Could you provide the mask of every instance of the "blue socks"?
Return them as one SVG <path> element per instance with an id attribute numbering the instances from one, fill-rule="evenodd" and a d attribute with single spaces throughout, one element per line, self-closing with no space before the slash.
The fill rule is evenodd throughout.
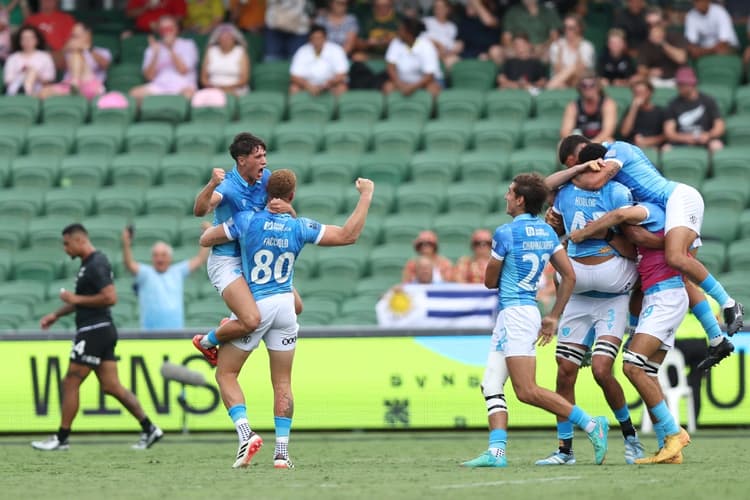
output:
<path id="1" fill-rule="evenodd" d="M 658 449 L 664 448 L 665 439 L 666 435 L 664 428 L 662 424 L 658 422 L 654 423 L 653 422 L 653 426 L 657 441 Z"/>
<path id="2" fill-rule="evenodd" d="M 573 439 L 574 435 L 574 430 L 573 423 L 569 420 L 557 423 L 557 434 L 558 440 L 562 441 L 569 439 Z"/>
<path id="3" fill-rule="evenodd" d="M 500 449 L 505 449 L 507 441 L 507 431 L 504 429 L 492 429 L 489 434 L 489 449 L 497 448 Z"/>
<path id="4" fill-rule="evenodd" d="M 238 404 L 233 406 L 228 409 L 228 413 L 233 422 L 237 422 L 238 420 L 244 418 L 246 421 L 247 419 L 246 405 L 242 404 Z"/>
<path id="5" fill-rule="evenodd" d="M 692 308 L 692 312 L 699 321 L 709 338 L 712 345 L 719 342 L 722 336 L 722 332 L 707 300 L 703 300 L 697 304 Z M 715 342 L 714 339 L 719 339 Z"/>
<path id="6" fill-rule="evenodd" d="M 722 308 L 733 306 L 735 302 L 731 300 L 728 294 L 721 284 L 709 273 L 706 279 L 698 285 L 705 291 L 705 292 L 720 304 Z"/>
<path id="7" fill-rule="evenodd" d="M 614 415 L 617 421 L 621 423 L 626 421 L 630 419 L 630 416 L 629 411 L 627 405 L 615 411 L 614 410 Z"/>
<path id="8" fill-rule="evenodd" d="M 214 346 L 218 346 L 221 342 L 217 339 L 215 330 L 211 330 L 206 336 L 208 341 Z"/>
<path id="9" fill-rule="evenodd" d="M 664 400 L 661 400 L 658 404 L 649 410 L 656 420 L 655 427 L 657 423 L 661 426 L 665 434 L 668 435 L 679 433 L 680 429 L 678 425 L 674 420 Z"/>
<path id="10" fill-rule="evenodd" d="M 584 411 L 575 404 L 568 418 L 572 422 L 579 427 L 588 433 L 592 432 L 596 426 L 596 422 Z"/>

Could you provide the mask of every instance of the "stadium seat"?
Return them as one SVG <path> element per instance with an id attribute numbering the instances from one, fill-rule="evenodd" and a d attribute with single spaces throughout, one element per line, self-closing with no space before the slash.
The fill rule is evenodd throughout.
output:
<path id="1" fill-rule="evenodd" d="M 719 241 L 726 245 L 734 241 L 738 232 L 738 226 L 740 215 L 736 210 L 721 208 L 715 208 L 707 206 L 704 215 L 704 219 L 701 232 L 701 239 L 705 241 Z"/>
<path id="2" fill-rule="evenodd" d="M 343 186 L 349 190 L 357 176 L 360 154 L 332 153 L 327 153 L 314 156 L 310 164 L 310 168 L 311 182 L 318 183 L 322 185 L 330 184 Z"/>
<path id="3" fill-rule="evenodd" d="M 522 126 L 522 142 L 524 148 L 556 149 L 557 145 L 560 140 L 560 118 L 550 117 L 548 118 L 539 118 L 524 122 Z"/>
<path id="4" fill-rule="evenodd" d="M 368 150 L 373 128 L 368 123 L 352 122 L 332 122 L 325 126 L 323 137 L 323 149 L 329 153 L 357 154 L 362 153 Z"/>
<path id="5" fill-rule="evenodd" d="M 5 282 L 9 275 L 12 264 L 12 256 L 15 250 L 4 248 L 0 245 L 0 283 Z M 2 241 L 2 237 L 0 237 L 0 241 Z"/>
<path id="6" fill-rule="evenodd" d="M 706 84 L 701 83 L 699 86 L 699 91 L 714 98 L 718 106 L 721 116 L 726 117 L 732 110 L 734 106 L 734 88 L 725 84 L 720 83 Z"/>
<path id="7" fill-rule="evenodd" d="M 360 282 L 355 286 L 355 290 L 358 295 L 364 295 L 368 290 L 368 286 L 371 293 L 376 286 L 382 296 L 391 286 L 401 282 L 403 268 L 408 260 L 413 255 L 414 251 L 410 243 L 416 235 L 416 232 L 407 239 L 396 242 L 375 247 L 370 253 L 369 258 L 370 267 L 372 278 L 366 282 Z"/>
<path id="8" fill-rule="evenodd" d="M 463 182 L 485 182 L 493 185 L 502 179 L 508 178 L 508 155 L 490 150 L 479 150 L 463 153 L 459 159 L 459 175 Z"/>
<path id="9" fill-rule="evenodd" d="M 46 98 L 42 102 L 42 119 L 45 124 L 69 126 L 76 127 L 87 121 L 89 112 L 89 102 L 85 97 L 78 95 L 70 95 L 68 96 L 54 96 Z"/>
<path id="10" fill-rule="evenodd" d="M 454 183 L 448 186 L 447 195 L 447 211 L 453 213 L 461 213 L 465 217 L 469 215 L 480 215 L 488 213 L 494 210 L 498 195 L 500 195 L 498 186 L 496 182 L 488 182 L 480 180 L 465 180 L 464 182 Z"/>
<path id="11" fill-rule="evenodd" d="M 95 98 L 92 102 L 91 113 L 91 117 L 92 123 L 99 125 L 117 125 L 121 127 L 125 127 L 131 123 L 135 118 L 136 108 L 135 102 L 133 98 L 126 96 L 128 103 L 127 108 L 99 108 L 97 104 L 99 97 Z M 137 72 L 140 71 L 139 66 L 132 69 Z M 111 69 L 109 80 L 112 80 Z M 140 82 L 131 85 L 131 87 L 136 85 Z"/>
<path id="12" fill-rule="evenodd" d="M 52 124 L 36 126 L 31 128 L 27 132 L 27 154 L 32 156 L 36 155 L 45 156 L 57 156 L 61 157 L 67 155 L 70 151 L 74 142 L 75 132 L 75 128 L 63 125 L 57 125 Z"/>
<path id="13" fill-rule="evenodd" d="M 476 229 L 472 223 L 467 222 L 468 213 L 452 211 L 451 212 L 437 216 L 434 222 L 435 229 L 438 236 L 441 254 L 445 255 L 444 251 L 447 245 L 456 243 L 461 245 L 462 252 L 468 247 L 472 232 Z"/>
<path id="14" fill-rule="evenodd" d="M 125 133 L 125 149 L 131 153 L 153 153 L 163 155 L 169 153 L 172 148 L 174 133 L 173 127 L 167 123 L 137 123 L 129 126 Z"/>
<path id="15" fill-rule="evenodd" d="M 31 316 L 31 304 L 26 304 L 0 302 L 0 330 L 16 330 L 25 320 Z"/>
<path id="16" fill-rule="evenodd" d="M 12 156 L 2 156 L 0 153 L 0 188 L 4 188 L 8 185 L 10 177 L 11 166 Z"/>
<path id="17" fill-rule="evenodd" d="M 238 99 L 238 111 L 239 119 L 243 121 L 261 124 L 274 125 L 282 119 L 285 113 L 286 105 L 286 89 L 283 94 L 276 91 L 259 91 L 251 92 L 243 96 Z"/>
<path id="18" fill-rule="evenodd" d="M 705 148 L 695 147 L 677 147 L 667 151 L 662 152 L 661 159 L 661 165 L 664 176 L 672 180 L 691 185 L 699 189 L 708 172 L 708 154 Z"/>
<path id="19" fill-rule="evenodd" d="M 381 216 L 390 213 L 393 207 L 395 196 L 395 184 L 381 183 L 376 186 L 377 193 L 372 200 L 368 214 L 368 223 L 365 228 L 371 225 L 369 221 L 373 216 Z M 349 188 L 345 192 L 344 213 L 350 213 L 354 209 L 360 197 L 359 193 L 355 189 Z"/>
<path id="20" fill-rule="evenodd" d="M 26 141 L 27 127 L 13 124 L 0 123 L 0 157 L 7 158 L 12 158 L 23 153 Z"/>
<path id="21" fill-rule="evenodd" d="M 606 95 L 614 100 L 617 106 L 618 118 L 618 122 L 624 117 L 632 101 L 632 92 L 628 86 L 608 86 L 605 90 Z"/>
<path id="22" fill-rule="evenodd" d="M 737 88 L 735 94 L 735 102 L 736 110 L 735 110 L 737 114 L 747 115 L 750 111 L 750 85 L 746 85 Z"/>
<path id="23" fill-rule="evenodd" d="M 492 89 L 496 86 L 496 78 L 498 69 L 492 61 L 484 61 L 476 59 L 462 59 L 452 66 L 450 76 L 451 88 L 458 89 L 485 91 Z"/>
<path id="24" fill-rule="evenodd" d="M 419 90 L 409 96 L 405 96 L 398 92 L 393 92 L 387 95 L 386 99 L 388 120 L 392 120 L 418 122 L 423 122 L 429 119 L 432 113 L 433 98 L 427 91 Z"/>
<path id="25" fill-rule="evenodd" d="M 27 188 L 16 188 L 12 189 L 4 189 L 0 198 L 0 213 L 4 215 L 16 217 L 20 219 L 28 219 L 42 212 L 43 204 L 43 190 Z"/>
<path id="26" fill-rule="evenodd" d="M 13 252 L 26 244 L 28 233 L 28 226 L 26 221 L 17 219 L 16 217 L 8 215 L 0 215 L 0 225 L 1 223 L 4 231 L 0 231 L 0 260 L 7 258 L 6 253 Z M 5 275 L 0 270 L 0 280 L 4 279 Z M 9 269 L 5 266 L 5 272 Z M 0 267 L 4 267 L 1 262 Z"/>
<path id="27" fill-rule="evenodd" d="M 315 296 L 304 298 L 304 307 L 302 313 L 299 317 L 299 323 L 303 325 L 318 326 L 328 325 L 338 313 L 338 301 L 324 297 Z M 315 279 L 310 282 L 315 283 Z"/>
<path id="28" fill-rule="evenodd" d="M 46 294 L 46 284 L 40 281 L 24 280 L 14 280 L 0 283 L 0 302 L 25 304 L 31 306 L 37 302 L 42 302 Z"/>
<path id="29" fill-rule="evenodd" d="M 267 154 L 267 165 L 270 170 L 286 169 L 290 169 L 296 174 L 298 186 L 308 181 L 310 170 L 310 162 L 312 157 L 312 153 L 302 152 L 295 152 L 293 153 L 284 151 L 282 152 L 275 152 Z"/>
<path id="30" fill-rule="evenodd" d="M 444 119 L 428 122 L 422 131 L 422 141 L 424 149 L 432 152 L 450 154 L 463 152 L 469 146 L 471 129 L 468 127 L 466 122 L 459 121 L 451 119 Z"/>
<path id="31" fill-rule="evenodd" d="M 51 247 L 46 247 L 36 246 L 33 251 L 25 252 L 18 252 L 14 255 L 13 262 L 13 278 L 17 280 L 39 281 L 46 284 L 55 279 L 62 278 L 61 271 L 62 267 L 61 262 L 63 254 L 61 254 L 59 246 Z M 58 230 L 58 234 L 62 229 L 62 225 Z M 61 241 L 61 237 L 58 237 L 58 241 Z"/>
<path id="32" fill-rule="evenodd" d="M 73 187 L 87 187 L 96 188 L 106 183 L 109 178 L 109 170 L 111 163 L 111 157 L 104 155 L 96 155 L 81 154 L 66 157 L 62 161 L 60 171 L 61 185 L 64 187 L 68 186 Z"/>
<path id="33" fill-rule="evenodd" d="M 180 217 L 191 215 L 194 201 L 194 193 L 187 191 L 183 185 L 179 185 L 165 184 L 166 185 L 148 189 L 145 194 L 145 208 L 144 213 L 148 215 L 160 215 Z"/>
<path id="34" fill-rule="evenodd" d="M 503 212 L 499 211 L 495 211 L 488 214 L 483 217 L 481 223 L 477 227 L 482 227 L 487 229 L 494 233 L 495 229 L 500 226 L 512 221 L 512 217 Z M 504 193 L 507 187 L 499 192 Z"/>
<path id="35" fill-rule="evenodd" d="M 59 215 L 67 217 L 71 220 L 81 220 L 85 216 L 91 213 L 94 203 L 94 194 L 97 187 L 87 187 L 69 186 L 56 189 L 47 190 L 44 194 L 44 199 L 45 211 L 48 216 L 53 215 Z"/>
<path id="36" fill-rule="evenodd" d="M 507 121 L 520 123 L 527 119 L 531 113 L 533 106 L 533 99 L 531 95 L 528 91 L 521 89 L 504 89 L 496 91 L 488 91 L 485 96 L 486 115 L 489 120 L 498 121 Z"/>
<path id="37" fill-rule="evenodd" d="M 739 221 L 739 238 L 746 239 L 750 239 L 750 210 L 744 210 L 740 216 Z"/>
<path id="38" fill-rule="evenodd" d="M 76 150 L 78 154 L 91 155 L 102 155 L 113 156 L 120 152 L 124 137 L 124 128 L 117 124 L 98 123 L 81 127 L 76 130 Z"/>
<path id="39" fill-rule="evenodd" d="M 725 178 L 746 179 L 750 178 L 750 164 L 747 163 L 750 156 L 750 147 L 744 146 L 728 146 L 713 153 L 712 158 L 713 175 L 718 178 L 727 177 Z"/>
<path id="40" fill-rule="evenodd" d="M 318 276 L 323 277 L 339 277 L 346 281 L 353 281 L 358 279 L 364 275 L 367 263 L 367 254 L 362 251 L 358 241 L 358 246 L 344 247 L 340 247 L 321 250 L 318 256 Z"/>
<path id="41" fill-rule="evenodd" d="M 723 243 L 716 241 L 705 241 L 699 249 L 697 256 L 701 263 L 703 263 L 710 273 L 717 276 L 724 271 L 727 253 L 727 248 Z"/>
<path id="42" fill-rule="evenodd" d="M 121 236 L 123 230 L 133 217 L 122 212 L 115 214 L 107 214 L 86 218 L 82 223 L 89 233 L 89 237 L 94 246 L 98 248 L 113 249 L 118 249 L 122 247 Z M 110 255 L 111 261 L 114 261 L 114 257 Z"/>
<path id="43" fill-rule="evenodd" d="M 412 241 L 420 231 L 433 228 L 433 216 L 430 214 L 411 214 L 399 212 L 400 213 L 389 216 L 385 218 L 382 225 L 383 239 L 384 243 L 394 243 L 399 242 Z"/>
<path id="44" fill-rule="evenodd" d="M 419 146 L 420 133 L 422 127 L 414 122 L 409 120 L 404 121 L 400 120 L 389 120 L 375 124 L 372 138 L 374 152 L 386 152 L 411 155 Z"/>
<path id="45" fill-rule="evenodd" d="M 187 186 L 193 188 L 203 185 L 207 182 L 211 174 L 211 162 L 209 157 L 203 155 L 187 154 L 174 154 L 161 157 L 159 170 L 161 175 L 161 182 L 166 186 Z M 225 163 L 231 165 L 231 158 L 227 155 L 221 157 L 226 159 Z"/>
<path id="46" fill-rule="evenodd" d="M 425 214 L 433 216 L 441 212 L 445 198 L 445 182 L 439 182 L 435 184 L 415 181 L 416 182 L 401 184 L 397 189 L 397 204 L 399 213 L 410 214 Z"/>
<path id="47" fill-rule="evenodd" d="M 96 206 L 96 213 L 99 215 L 122 216 L 131 218 L 140 213 L 144 197 L 144 191 L 142 187 L 132 186 L 119 186 L 101 189 L 95 194 Z"/>
<path id="48" fill-rule="evenodd" d="M 121 39 L 120 50 L 120 59 L 122 63 L 128 63 L 140 65 L 145 57 L 145 52 L 149 45 L 147 34 L 134 33 L 129 36 Z"/>
<path id="49" fill-rule="evenodd" d="M 324 124 L 331 120 L 335 110 L 335 100 L 333 95 L 328 93 L 317 96 L 313 96 L 306 92 L 300 92 L 289 97 L 289 104 L 288 111 L 290 120 L 312 124 Z"/>
<path id="50" fill-rule="evenodd" d="M 229 93 L 225 93 L 226 103 L 224 106 L 191 106 L 190 111 L 190 117 L 192 122 L 202 124 L 206 126 L 214 125 L 221 126 L 234 119 L 237 114 L 237 97 Z"/>
<path id="51" fill-rule="evenodd" d="M 300 215 L 308 217 L 324 222 L 334 217 L 340 210 L 343 204 L 343 187 L 338 185 L 322 184 L 308 184 L 302 189 L 298 189 L 294 200 L 294 205 L 296 210 Z"/>
<path id="52" fill-rule="evenodd" d="M 252 72 L 253 90 L 257 92 L 260 91 L 270 91 L 285 94 L 288 92 L 290 76 L 290 63 L 287 61 L 275 61 L 273 62 L 266 62 L 253 65 Z"/>
<path id="53" fill-rule="evenodd" d="M 733 147 L 738 146 L 747 146 L 750 142 L 750 116 L 745 114 L 729 116 L 725 119 L 726 127 L 726 136 L 728 145 Z"/>
<path id="54" fill-rule="evenodd" d="M 144 189 L 149 187 L 154 184 L 159 173 L 159 165 L 161 160 L 161 156 L 157 154 L 139 153 L 126 153 L 115 157 L 112 161 L 111 166 L 111 170 L 112 184 L 118 187 L 126 186 L 137 187 Z"/>
<path id="55" fill-rule="evenodd" d="M 439 151 L 437 152 L 430 151 L 415 154 L 412 158 L 409 165 L 412 180 L 416 183 L 431 185 L 445 185 L 451 182 L 456 178 L 458 161 L 458 156 L 457 152 Z"/>
<path id="56" fill-rule="evenodd" d="M 194 122 L 179 124 L 175 130 L 175 149 L 176 153 L 207 155 L 211 155 L 220 150 L 219 146 L 222 145 L 223 133 L 223 127 L 217 124 L 207 125 L 203 123 Z"/>
<path id="57" fill-rule="evenodd" d="M 748 248 L 750 248 L 750 239 L 740 239 L 729 244 L 727 255 L 727 264 L 730 272 L 741 272 L 750 273 L 750 252 L 748 252 Z M 699 252 L 702 260 L 703 255 L 702 248 Z"/>
<path id="58" fill-rule="evenodd" d="M 303 153 L 311 155 L 317 151 L 322 137 L 322 129 L 307 123 L 297 122 L 284 122 L 275 127 L 273 135 L 273 150 L 288 153 Z"/>
<path id="59" fill-rule="evenodd" d="M 182 215 L 178 216 L 162 214 L 150 214 L 134 218 L 131 223 L 134 228 L 134 232 L 132 241 L 133 245 L 144 245 L 149 247 L 158 241 L 163 241 L 173 246 L 178 243 L 179 225 Z"/>
<path id="60" fill-rule="evenodd" d="M 529 149 L 522 149 L 514 151 L 510 156 L 509 160 L 510 170 L 510 179 L 521 173 L 537 172 L 544 176 L 554 172 L 557 168 L 557 164 L 554 155 L 554 149 L 546 148 L 533 148 Z"/>
<path id="61" fill-rule="evenodd" d="M 11 183 L 14 187 L 19 188 L 39 189 L 43 191 L 52 187 L 57 184 L 60 170 L 60 159 L 56 157 L 26 156 L 14 158 L 12 165 L 11 176 Z"/>
<path id="62" fill-rule="evenodd" d="M 520 122 L 510 121 L 504 121 L 497 119 L 479 121 L 474 124 L 472 135 L 473 141 L 473 148 L 477 151 L 497 153 L 509 153 L 516 149 L 520 139 L 521 126 Z"/>
<path id="63" fill-rule="evenodd" d="M 244 121 L 226 123 L 223 129 L 223 144 L 220 148 L 221 151 L 227 151 L 237 135 L 241 133 L 251 133 L 265 142 L 269 150 L 272 144 L 273 131 L 276 124 L 263 122 L 257 122 L 247 119 Z"/>
<path id="64" fill-rule="evenodd" d="M 721 177 L 707 180 L 702 186 L 701 191 L 704 199 L 705 205 L 714 208 L 724 208 L 736 210 L 738 212 L 742 212 L 746 207 L 750 198 L 750 179 L 746 178 L 735 178 Z"/>
<path id="65" fill-rule="evenodd" d="M 212 225 L 214 214 L 210 213 L 201 219 L 193 217 L 188 217 L 181 225 L 178 230 L 178 235 L 177 237 L 181 246 L 197 249 L 199 239 L 203 231 L 201 226 L 204 221 Z"/>
<path id="66" fill-rule="evenodd" d="M 102 25 L 98 23 L 96 32 L 92 34 L 93 36 L 93 41 L 92 45 L 95 47 L 100 47 L 109 50 L 113 61 L 119 60 L 120 56 L 120 37 L 119 33 L 113 33 L 102 31 Z"/>
<path id="67" fill-rule="evenodd" d="M 672 88 L 664 87 L 655 88 L 652 97 L 652 103 L 658 106 L 665 107 L 677 96 L 676 89 Z"/>
<path id="68" fill-rule="evenodd" d="M 446 89 L 441 92 L 437 99 L 437 113 L 440 120 L 453 122 L 468 123 L 472 123 L 479 119 L 483 111 L 484 105 L 484 94 L 473 90 L 461 89 Z"/>
<path id="69" fill-rule="evenodd" d="M 140 120 L 143 122 L 149 122 L 153 121 L 160 122 L 168 122 L 174 125 L 186 121 L 189 111 L 189 102 L 183 95 L 147 95 L 143 100 L 140 106 Z"/>
<path id="70" fill-rule="evenodd" d="M 307 245 L 295 261 L 294 266 L 294 273 L 293 278 L 296 282 L 297 279 L 302 280 L 307 280 L 313 277 L 317 274 L 317 264 L 319 252 L 319 247 L 314 245 Z"/>
<path id="71" fill-rule="evenodd" d="M 3 124 L 27 128 L 36 123 L 40 113 L 40 100 L 34 97 L 22 95 L 4 96 L 0 100 L 0 114 Z"/>
<path id="72" fill-rule="evenodd" d="M 381 183 L 386 184 L 397 185 L 403 182 L 407 178 L 408 172 L 408 163 L 411 155 L 402 153 L 394 153 L 387 151 L 383 152 L 369 153 L 363 155 L 360 159 L 359 164 L 360 176 L 373 180 L 376 184 Z"/>
<path id="73" fill-rule="evenodd" d="M 220 319 L 230 315 L 228 308 L 218 294 L 208 296 L 204 296 L 201 300 L 186 304 L 186 322 L 195 327 L 215 326 Z"/>
<path id="74" fill-rule="evenodd" d="M 338 113 L 339 121 L 344 122 L 349 122 L 372 123 L 377 122 L 383 114 L 384 104 L 382 93 L 374 90 L 351 90 L 339 96 L 338 105 Z"/>
<path id="75" fill-rule="evenodd" d="M 303 298 L 303 315 L 308 306 L 308 301 L 321 298 L 331 300 L 339 303 L 345 298 L 351 295 L 356 283 L 356 278 L 349 278 L 333 275 L 326 275 L 319 273 L 319 278 L 301 281 L 298 289 Z"/>
<path id="76" fill-rule="evenodd" d="M 732 54 L 720 55 L 716 54 L 701 56 L 695 63 L 697 72 L 698 80 L 701 85 L 706 84 L 718 84 L 728 86 L 732 88 L 736 87 L 742 79 L 743 75 L 743 65 L 742 58 L 738 55 Z"/>
<path id="77" fill-rule="evenodd" d="M 537 95 L 535 101 L 536 118 L 554 118 L 561 120 L 564 110 L 569 103 L 577 98 L 577 91 L 574 89 L 554 89 L 550 90 L 546 90 Z"/>

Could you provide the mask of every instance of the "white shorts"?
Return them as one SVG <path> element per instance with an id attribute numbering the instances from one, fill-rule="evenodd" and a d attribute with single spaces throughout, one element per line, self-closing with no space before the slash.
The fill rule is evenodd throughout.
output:
<path id="1" fill-rule="evenodd" d="M 672 228 L 679 227 L 686 227 L 695 232 L 697 236 L 700 236 L 701 229 L 704 216 L 704 202 L 702 197 L 696 189 L 688 185 L 678 183 L 675 189 L 669 197 L 666 204 L 665 211 L 665 236 Z"/>
<path id="2" fill-rule="evenodd" d="M 591 347 L 596 339 L 604 335 L 616 337 L 622 340 L 629 316 L 629 295 L 621 295 L 609 298 L 595 298 L 577 294 L 573 294 L 568 302 L 560 319 L 558 330 L 558 342 L 583 345 Z M 593 337 L 588 336 L 593 328 Z"/>
<path id="3" fill-rule="evenodd" d="M 577 294 L 592 291 L 621 294 L 629 292 L 638 280 L 637 266 L 635 262 L 620 256 L 616 256 L 609 260 L 595 265 L 583 264 L 570 258 L 576 277 L 576 281 L 573 293 Z"/>
<path id="4" fill-rule="evenodd" d="M 511 306 L 499 312 L 491 340 L 491 350 L 505 353 L 505 357 L 520 356 L 535 356 L 535 346 L 541 326 L 541 316 L 538 308 L 534 306 Z"/>
<path id="5" fill-rule="evenodd" d="M 211 283 L 221 295 L 227 286 L 237 279 L 242 277 L 242 272 L 241 257 L 227 256 L 219 256 L 215 255 L 211 252 L 207 260 L 207 273 Z"/>
<path id="6" fill-rule="evenodd" d="M 252 351 L 258 347 L 262 338 L 268 350 L 277 351 L 287 351 L 294 350 L 297 342 L 299 326 L 297 322 L 297 316 L 295 312 L 294 297 L 293 293 L 284 293 L 265 298 L 257 302 L 261 317 L 261 322 L 257 329 L 249 335 L 232 341 L 233 345 L 244 351 Z"/>
<path id="7" fill-rule="evenodd" d="M 635 334 L 647 334 L 661 340 L 663 349 L 671 349 L 674 345 L 675 332 L 681 324 L 688 309 L 688 296 L 684 287 L 678 287 L 644 295 L 641 312 Z"/>

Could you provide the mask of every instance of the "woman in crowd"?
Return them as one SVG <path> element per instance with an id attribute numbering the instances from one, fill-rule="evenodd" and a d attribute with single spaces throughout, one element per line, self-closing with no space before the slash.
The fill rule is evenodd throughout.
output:
<path id="1" fill-rule="evenodd" d="M 343 48 L 347 55 L 351 55 L 354 49 L 359 31 L 359 24 L 356 17 L 348 12 L 348 0 L 330 0 L 328 4 L 328 10 L 320 14 L 315 21 L 315 24 L 325 27 L 328 41 L 338 44 Z"/>
<path id="2" fill-rule="evenodd" d="M 206 88 L 216 88 L 228 93 L 239 96 L 247 93 L 249 89 L 248 84 L 250 77 L 250 63 L 245 40 L 241 33 L 234 25 L 226 23 L 218 26 L 211 34 L 203 61 L 200 78 L 201 85 Z"/>
<path id="3" fill-rule="evenodd" d="M 389 80 L 384 83 L 383 92 L 388 93 L 397 91 L 407 96 L 420 89 L 426 89 L 434 98 L 441 92 L 443 77 L 437 50 L 429 38 L 424 34 L 425 26 L 420 20 L 413 18 L 403 18 L 399 24 L 397 35 L 390 43 L 386 53 L 387 71 Z"/>
<path id="4" fill-rule="evenodd" d="M 40 32 L 35 27 L 25 26 L 18 30 L 13 39 L 13 51 L 7 60 L 4 69 L 4 79 L 7 95 L 23 94 L 33 96 L 38 96 L 45 85 L 51 83 L 55 77 L 55 69 L 53 60 L 49 52 L 45 50 L 44 40 Z"/>
<path id="5" fill-rule="evenodd" d="M 492 235 L 488 230 L 482 229 L 478 229 L 472 234 L 471 241 L 471 245 L 472 255 L 459 258 L 454 269 L 453 274 L 454 281 L 461 283 L 483 284 L 485 277 L 485 271 L 491 255 L 492 243 Z"/>
<path id="6" fill-rule="evenodd" d="M 449 259 L 438 254 L 438 240 L 436 234 L 432 231 L 421 231 L 414 241 L 414 248 L 418 255 L 407 262 L 402 273 L 402 282 L 407 283 L 415 282 L 417 271 L 417 261 L 421 258 L 428 258 L 433 264 L 433 283 L 449 282 L 453 280 L 453 265 Z"/>

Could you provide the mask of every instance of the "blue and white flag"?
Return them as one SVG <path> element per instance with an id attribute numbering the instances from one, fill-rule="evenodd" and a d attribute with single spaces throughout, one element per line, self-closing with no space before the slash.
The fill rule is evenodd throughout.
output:
<path id="1" fill-rule="evenodd" d="M 432 284 L 428 285 L 408 284 L 395 287 L 383 296 L 376 306 L 379 327 L 441 327 L 490 328 L 494 327 L 497 305 L 497 290 L 489 290 L 482 285 L 472 284 Z"/>

